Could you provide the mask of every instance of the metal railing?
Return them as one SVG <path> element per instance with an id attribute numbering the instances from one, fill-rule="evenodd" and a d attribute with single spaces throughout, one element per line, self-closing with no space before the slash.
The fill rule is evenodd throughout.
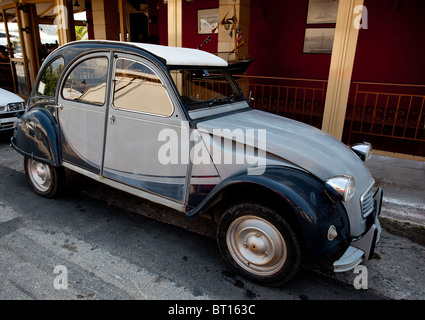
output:
<path id="1" fill-rule="evenodd" d="M 344 126 L 343 142 L 349 145 L 359 142 L 366 141 L 371 142 L 376 150 L 402 154 L 418 157 L 425 157 L 425 85 L 418 85 L 387 83 L 378 83 L 353 81 L 351 87 Z M 320 129 L 322 124 L 327 85 L 326 80 L 234 75 L 253 108 L 280 115 L 312 125 Z"/>
<path id="2" fill-rule="evenodd" d="M 322 123 L 327 83 L 325 80 L 291 78 L 239 75 L 235 75 L 239 85 L 253 108 L 269 112 L 280 115 L 309 124 L 320 129 Z"/>
<path id="3" fill-rule="evenodd" d="M 345 127 L 343 141 L 348 144 L 364 139 L 373 143 L 375 149 L 391 152 L 406 154 L 423 157 L 425 156 L 425 85 L 415 85 L 384 83 L 360 82 L 352 82 L 351 92 L 346 114 Z"/>

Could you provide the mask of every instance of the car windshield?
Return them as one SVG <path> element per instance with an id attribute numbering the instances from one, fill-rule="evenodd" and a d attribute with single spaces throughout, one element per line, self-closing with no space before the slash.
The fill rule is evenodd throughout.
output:
<path id="1" fill-rule="evenodd" d="M 175 69 L 170 71 L 183 102 L 185 103 L 189 111 L 201 110 L 232 103 L 238 101 L 243 101 L 244 99 L 243 95 L 234 80 L 227 74 L 225 70 L 215 69 Z"/>

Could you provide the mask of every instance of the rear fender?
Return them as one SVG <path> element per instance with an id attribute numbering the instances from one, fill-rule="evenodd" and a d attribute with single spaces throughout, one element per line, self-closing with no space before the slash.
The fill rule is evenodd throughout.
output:
<path id="1" fill-rule="evenodd" d="M 32 159 L 54 166 L 60 166 L 60 159 L 59 138 L 57 126 L 55 121 L 51 114 L 46 109 L 34 108 L 23 115 L 19 120 L 14 130 L 13 136 L 11 140 L 11 146 L 21 154 Z"/>

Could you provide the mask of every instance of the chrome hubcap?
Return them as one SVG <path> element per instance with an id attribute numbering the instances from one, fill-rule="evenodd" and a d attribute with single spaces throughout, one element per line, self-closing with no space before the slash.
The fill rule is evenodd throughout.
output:
<path id="1" fill-rule="evenodd" d="M 39 190 L 43 192 L 47 191 L 50 187 L 51 183 L 51 175 L 50 168 L 46 165 L 41 163 L 34 160 L 29 160 L 28 163 L 28 172 L 31 180 L 34 186 Z"/>
<path id="2" fill-rule="evenodd" d="M 236 262 L 244 269 L 252 273 L 263 276 L 272 275 L 279 271 L 285 264 L 287 256 L 287 249 L 285 241 L 279 231 L 268 221 L 255 216 L 243 216 L 232 222 L 226 234 L 226 241 L 229 251 Z"/>

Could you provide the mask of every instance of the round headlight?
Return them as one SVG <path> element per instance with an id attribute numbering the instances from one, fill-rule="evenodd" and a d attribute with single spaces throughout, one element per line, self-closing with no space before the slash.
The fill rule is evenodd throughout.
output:
<path id="1" fill-rule="evenodd" d="M 333 177 L 329 179 L 325 182 L 325 186 L 327 190 L 340 199 L 345 202 L 351 199 L 355 192 L 355 181 L 353 177 L 346 175 L 339 176 Z"/>
<path id="2" fill-rule="evenodd" d="M 370 159 L 372 155 L 372 146 L 370 143 L 364 142 L 365 143 L 357 144 L 351 147 L 352 151 L 353 151 L 364 161 L 366 161 Z"/>

